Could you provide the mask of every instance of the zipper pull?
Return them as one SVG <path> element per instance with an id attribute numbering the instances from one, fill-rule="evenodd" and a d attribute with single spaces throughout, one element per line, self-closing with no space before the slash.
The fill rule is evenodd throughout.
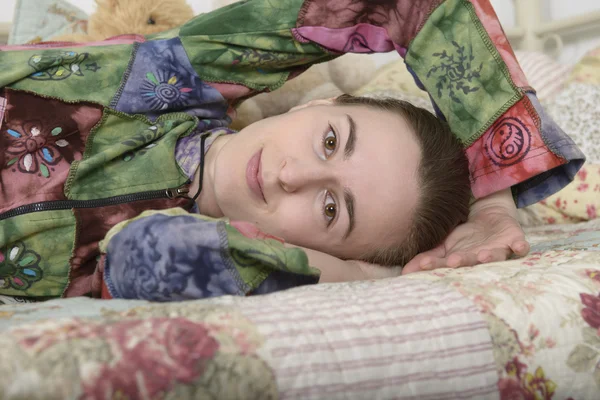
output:
<path id="1" fill-rule="evenodd" d="M 189 198 L 188 194 L 189 192 L 189 187 L 184 185 L 180 187 L 167 189 L 165 190 L 166 196 L 170 199 L 172 199 L 180 197 L 187 197 Z"/>

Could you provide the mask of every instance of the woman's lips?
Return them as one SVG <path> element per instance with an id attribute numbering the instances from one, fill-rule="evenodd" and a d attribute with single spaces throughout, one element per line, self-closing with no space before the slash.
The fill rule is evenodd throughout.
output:
<path id="1" fill-rule="evenodd" d="M 261 173 L 261 164 L 262 148 L 252 156 L 247 165 L 246 174 L 246 180 L 251 192 L 260 200 L 266 203 L 262 187 L 263 185 Z"/>

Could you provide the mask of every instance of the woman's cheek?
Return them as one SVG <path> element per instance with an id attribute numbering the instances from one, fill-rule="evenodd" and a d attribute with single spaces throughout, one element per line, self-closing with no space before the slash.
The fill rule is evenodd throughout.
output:
<path id="1" fill-rule="evenodd" d="M 306 207 L 296 203 L 294 204 L 288 204 L 288 207 L 280 208 L 277 213 L 270 215 L 271 219 L 268 227 L 267 232 L 282 238 L 287 242 L 300 246 L 309 246 L 314 239 L 316 231 L 313 217 L 310 213 L 310 209 L 306 211 Z"/>

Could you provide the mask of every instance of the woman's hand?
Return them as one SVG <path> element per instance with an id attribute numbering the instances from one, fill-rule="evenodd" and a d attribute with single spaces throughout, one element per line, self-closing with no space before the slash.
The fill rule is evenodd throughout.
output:
<path id="1" fill-rule="evenodd" d="M 308 256 L 309 265 L 320 270 L 321 272 L 319 283 L 328 283 L 380 279 L 399 276 L 402 272 L 400 267 L 387 267 L 356 260 L 343 260 L 328 254 L 308 248 L 302 248 Z M 286 242 L 285 247 L 299 247 L 287 243 Z"/>
<path id="2" fill-rule="evenodd" d="M 294 245 L 286 242 L 282 239 L 265 233 L 259 230 L 255 224 L 243 221 L 230 221 L 230 225 L 235 228 L 246 237 L 254 239 L 273 239 L 282 243 L 285 247 L 292 248 L 300 248 L 306 253 L 310 266 L 316 268 L 321 271 L 319 283 L 328 283 L 378 279 L 399 276 L 402 270 L 399 266 L 395 267 L 386 267 L 357 260 L 343 260 L 329 254 L 315 250 Z"/>
<path id="3" fill-rule="evenodd" d="M 454 229 L 441 245 L 432 250 L 419 254 L 404 267 L 403 274 L 425 270 L 448 267 L 453 268 L 505 260 L 513 254 L 520 257 L 524 256 L 529 252 L 530 246 L 518 221 L 516 209 L 509 189 L 476 201 L 471 207 L 471 211 L 467 222 Z"/>

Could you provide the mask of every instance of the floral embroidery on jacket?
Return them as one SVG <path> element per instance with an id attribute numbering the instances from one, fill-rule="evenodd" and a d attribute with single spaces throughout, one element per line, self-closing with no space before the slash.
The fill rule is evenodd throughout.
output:
<path id="1" fill-rule="evenodd" d="M 56 165 L 64 158 L 59 149 L 69 146 L 69 142 L 63 138 L 63 129 L 59 126 L 47 128 L 37 121 L 29 121 L 17 128 L 12 129 L 8 128 L 3 134 L 8 137 L 8 147 L 6 151 L 8 158 L 5 168 L 14 166 L 14 171 L 18 170 L 22 173 L 39 174 L 47 178 L 51 175 L 52 167 Z"/>
<path id="2" fill-rule="evenodd" d="M 40 256 L 32 250 L 28 250 L 23 243 L 18 242 L 0 251 L 0 288 L 11 288 L 21 290 L 28 289 L 33 283 L 42 279 L 43 273 L 39 266 Z"/>
<path id="3" fill-rule="evenodd" d="M 63 80 L 73 76 L 84 76 L 82 71 L 81 64 L 88 59 L 90 53 L 78 53 L 71 51 L 61 51 L 59 52 L 48 52 L 44 54 L 35 55 L 30 58 L 29 64 L 36 72 L 31 75 L 29 79 L 44 81 L 55 80 L 53 81 Z M 95 64 L 95 70 L 99 69 L 96 63 L 91 64 L 86 64 L 87 66 Z M 88 67 L 87 70 L 96 71 Z"/>

